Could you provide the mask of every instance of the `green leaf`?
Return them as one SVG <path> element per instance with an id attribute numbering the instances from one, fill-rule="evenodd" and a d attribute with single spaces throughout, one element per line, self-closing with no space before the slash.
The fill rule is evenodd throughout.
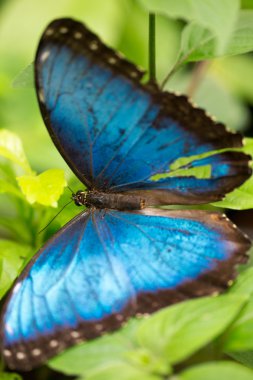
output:
<path id="1" fill-rule="evenodd" d="M 19 374 L 13 373 L 0 372 L 0 380 L 22 380 L 22 378 Z"/>
<path id="2" fill-rule="evenodd" d="M 22 244 L 7 240 L 0 240 L 0 256 L 2 271 L 1 269 L 0 282 L 0 297 L 1 299 L 8 289 L 9 289 L 20 272 L 22 268 L 26 258 L 31 254 L 31 247 L 27 245 Z"/>
<path id="3" fill-rule="evenodd" d="M 0 179 L 0 193 L 5 193 L 13 195 L 22 199 L 23 199 L 23 196 L 19 189 L 13 185 L 11 183 L 4 180 Z"/>
<path id="4" fill-rule="evenodd" d="M 224 380 L 232 380 L 230 379 L 239 380 L 253 380 L 253 371 L 237 363 L 226 361 L 221 361 L 219 362 L 212 362 L 198 365 L 190 368 L 181 373 L 175 380 L 219 380 L 217 379 Z"/>
<path id="5" fill-rule="evenodd" d="M 180 362 L 188 357 L 222 333 L 235 317 L 245 303 L 247 298 L 237 295 L 228 295 L 217 297 L 208 297 L 200 299 L 188 301 L 168 308 L 157 313 L 149 319 L 143 322 L 137 332 L 138 341 L 140 345 L 148 349 L 154 354 L 164 357 L 172 364 Z"/>
<path id="6" fill-rule="evenodd" d="M 204 60 L 210 57 L 215 57 L 217 54 L 215 44 L 215 38 L 213 34 L 209 30 L 198 24 L 192 22 L 185 27 L 182 33 L 181 44 L 179 56 L 177 66 L 187 62 Z"/>
<path id="7" fill-rule="evenodd" d="M 218 1 L 214 0 L 176 0 L 178 1 L 170 0 L 139 0 L 143 6 L 148 9 L 149 12 L 165 14 L 169 17 L 183 19 L 187 21 L 196 23 L 207 29 L 215 36 L 216 42 L 216 53 L 221 54 L 226 47 L 233 31 L 237 19 L 239 8 L 239 0 L 222 0 Z"/>
<path id="8" fill-rule="evenodd" d="M 253 11 L 251 10 L 240 11 L 239 15 L 234 31 L 226 49 L 223 55 L 236 55 L 243 54 L 249 52 L 253 50 Z"/>
<path id="9" fill-rule="evenodd" d="M 180 65 L 187 62 L 198 61 L 210 59 L 220 56 L 227 56 L 247 53 L 253 50 L 253 11 L 241 11 L 238 18 L 232 34 L 226 47 L 219 54 L 217 53 L 215 36 L 211 31 L 200 25 L 194 22 L 187 25 L 184 29 L 182 33 L 181 45 L 179 57 L 179 61 Z"/>
<path id="10" fill-rule="evenodd" d="M 3 129 L 1 130 L 0 131 L 0 156 L 1 156 L 19 165 L 27 174 L 31 174 L 33 172 L 32 171 L 29 164 L 23 149 L 22 143 L 18 136 L 14 133 L 4 129 Z"/>
<path id="11" fill-rule="evenodd" d="M 168 362 L 158 356 L 154 356 L 152 352 L 138 346 L 135 340 L 136 330 L 142 322 L 141 320 L 133 319 L 128 322 L 127 326 L 113 334 L 105 336 L 69 349 L 49 362 L 49 366 L 55 370 L 63 372 L 68 375 L 82 375 L 87 379 L 113 378 L 119 375 L 119 371 L 124 370 L 124 379 L 158 379 L 158 375 L 167 375 L 171 372 L 171 368 Z M 74 361 L 76 366 L 71 366 Z M 156 376 L 151 374 L 158 374 Z"/>
<path id="12" fill-rule="evenodd" d="M 135 380 L 161 380 L 161 377 L 158 375 L 146 373 L 139 369 L 131 366 L 129 364 L 122 362 L 113 363 L 109 364 L 103 368 L 98 369 L 94 368 L 92 372 L 88 375 L 86 375 L 78 379 L 87 380 L 120 380 Z"/>
<path id="13" fill-rule="evenodd" d="M 252 296 L 253 298 L 253 267 L 251 267 L 244 271 L 239 275 L 230 289 L 230 294 L 239 294 L 243 295 L 243 294 Z"/>
<path id="14" fill-rule="evenodd" d="M 231 352 L 253 350 L 253 268 L 250 268 L 242 272 L 233 285 L 230 289 L 230 294 L 245 295 L 251 296 L 248 302 L 242 310 L 238 317 L 233 324 L 223 339 L 223 347 L 226 352 Z"/>
<path id="15" fill-rule="evenodd" d="M 253 208 L 253 177 L 251 176 L 244 184 L 230 193 L 225 196 L 224 200 L 220 201 L 216 203 L 213 203 L 214 206 L 224 208 L 228 208 L 238 210 L 244 210 Z"/>
<path id="16" fill-rule="evenodd" d="M 28 202 L 32 204 L 36 202 L 42 205 L 47 206 L 57 207 L 57 202 L 62 194 L 65 186 L 66 186 L 66 181 L 64 177 L 64 171 L 59 169 L 50 169 L 37 176 L 33 175 L 27 175 L 18 177 L 17 180 L 20 187 Z"/>
<path id="17" fill-rule="evenodd" d="M 135 348 L 135 344 L 133 340 L 133 335 L 137 321 L 133 320 L 128 323 L 126 327 L 113 334 L 104 336 L 95 340 L 87 342 L 71 348 L 49 361 L 49 366 L 55 370 L 60 371 L 68 375 L 78 375 L 83 374 L 88 375 L 94 371 L 94 369 L 98 370 L 112 366 L 116 363 L 120 362 L 121 363 L 124 356 L 129 350 L 131 351 Z M 71 365 L 74 361 L 75 366 Z"/>
<path id="18" fill-rule="evenodd" d="M 144 348 L 139 348 L 132 351 L 129 351 L 124 355 L 127 360 L 134 366 L 144 370 L 145 371 L 150 373 L 154 373 L 158 374 L 162 376 L 168 376 L 172 371 L 172 367 L 164 357 L 159 357 L 158 355 L 154 355 L 151 351 Z"/>

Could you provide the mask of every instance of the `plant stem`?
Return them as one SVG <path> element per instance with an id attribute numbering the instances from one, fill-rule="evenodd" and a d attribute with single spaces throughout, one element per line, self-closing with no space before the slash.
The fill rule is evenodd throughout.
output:
<path id="1" fill-rule="evenodd" d="M 191 80 L 188 87 L 187 92 L 187 93 L 189 97 L 193 97 L 195 94 L 198 88 L 202 82 L 203 78 L 205 75 L 210 66 L 210 61 L 203 61 L 196 64 L 192 74 Z"/>
<path id="2" fill-rule="evenodd" d="M 156 25 L 155 14 L 151 13 L 149 15 L 149 82 L 156 82 Z"/>

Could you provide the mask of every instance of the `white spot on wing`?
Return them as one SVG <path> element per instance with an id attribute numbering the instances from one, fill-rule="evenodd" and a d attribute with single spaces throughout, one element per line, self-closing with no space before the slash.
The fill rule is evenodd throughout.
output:
<path id="1" fill-rule="evenodd" d="M 35 356 L 39 356 L 41 354 L 41 350 L 37 348 L 36 348 L 32 350 L 32 355 Z"/>
<path id="2" fill-rule="evenodd" d="M 74 34 L 74 38 L 77 39 L 81 39 L 82 37 L 82 33 L 80 32 L 75 32 Z"/>
<path id="3" fill-rule="evenodd" d="M 109 57 L 108 60 L 108 62 L 111 64 L 115 64 L 117 62 L 116 58 L 112 56 L 113 57 Z"/>
<path id="4" fill-rule="evenodd" d="M 138 73 L 136 71 L 132 71 L 131 70 L 130 75 L 132 78 L 137 78 L 138 77 Z"/>
<path id="5" fill-rule="evenodd" d="M 80 337 L 80 333 L 79 332 L 74 330 L 75 331 L 71 331 L 70 335 L 74 338 L 79 338 Z"/>
<path id="6" fill-rule="evenodd" d="M 49 28 L 45 33 L 46 36 L 49 36 L 53 34 L 54 32 L 55 31 L 51 28 Z"/>
<path id="7" fill-rule="evenodd" d="M 54 339 L 52 340 L 51 340 L 49 344 L 51 348 L 52 347 L 53 348 L 58 346 L 58 341 Z"/>
<path id="8" fill-rule="evenodd" d="M 21 283 L 20 282 L 16 284 L 13 290 L 13 294 L 17 293 L 20 287 L 21 287 Z"/>
<path id="9" fill-rule="evenodd" d="M 68 32 L 68 28 L 66 27 L 62 27 L 59 29 L 60 33 L 65 34 Z"/>
<path id="10" fill-rule="evenodd" d="M 45 62 L 47 58 L 48 58 L 50 54 L 50 50 L 47 50 L 42 53 L 40 58 L 41 62 Z"/>
<path id="11" fill-rule="evenodd" d="M 13 354 L 12 353 L 10 350 L 5 349 L 3 350 L 4 356 L 9 357 Z"/>
<path id="12" fill-rule="evenodd" d="M 38 95 L 39 96 L 39 100 L 43 103 L 45 102 L 44 94 L 42 90 L 39 90 Z"/>
<path id="13" fill-rule="evenodd" d="M 94 51 L 98 49 L 98 42 L 96 40 L 92 40 L 94 41 L 91 41 L 89 45 L 90 49 Z"/>
<path id="14" fill-rule="evenodd" d="M 24 359 L 26 355 L 22 352 L 18 352 L 17 351 L 16 356 L 18 360 L 23 360 Z"/>

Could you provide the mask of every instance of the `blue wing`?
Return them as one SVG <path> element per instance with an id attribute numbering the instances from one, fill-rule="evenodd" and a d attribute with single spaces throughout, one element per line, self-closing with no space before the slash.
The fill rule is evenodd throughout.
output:
<path id="1" fill-rule="evenodd" d="M 2 347 L 4 356 L 9 367 L 27 370 L 39 364 L 63 349 L 80 341 L 98 336 L 104 332 L 116 329 L 130 316 L 139 313 L 148 313 L 171 303 L 223 289 L 234 274 L 234 265 L 242 261 L 250 242 L 227 220 L 218 214 L 199 211 L 177 211 L 151 210 L 143 212 L 132 213 L 112 211 L 96 211 L 80 214 L 47 243 L 28 266 L 15 285 L 6 304 L 1 327 Z"/>
<path id="2" fill-rule="evenodd" d="M 179 157 L 187 157 L 222 148 L 240 147 L 242 143 L 240 135 L 226 132 L 224 126 L 213 122 L 202 110 L 194 108 L 185 97 L 159 91 L 155 86 L 140 84 L 142 74 L 134 65 L 119 57 L 117 53 L 103 45 L 99 39 L 81 24 L 69 19 L 62 19 L 51 22 L 41 39 L 36 58 L 36 85 L 38 97 L 43 116 L 52 138 L 62 155 L 76 174 L 88 187 L 116 192 L 127 191 L 143 191 L 148 192 L 151 204 L 178 203 L 200 203 L 213 201 L 221 198 L 224 194 L 240 184 L 249 176 L 248 157 L 240 153 L 225 152 L 208 159 L 212 169 L 211 178 L 207 180 L 195 178 L 180 177 L 154 181 L 149 178 L 159 173 L 168 172 L 169 166 Z"/>

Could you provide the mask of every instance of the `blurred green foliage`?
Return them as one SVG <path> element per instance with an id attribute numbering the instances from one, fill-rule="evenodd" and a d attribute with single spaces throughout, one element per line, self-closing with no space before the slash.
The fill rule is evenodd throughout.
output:
<path id="1" fill-rule="evenodd" d="M 250 113 L 248 108 L 253 106 L 253 60 L 250 53 L 253 49 L 253 0 L 126 0 L 92 0 L 62 0 L 56 1 L 6 0 L 0 2 L 0 195 L 0 298 L 2 298 L 24 266 L 47 239 L 79 211 L 72 203 L 43 232 L 39 232 L 69 200 L 71 194 L 66 187 L 66 181 L 75 190 L 83 187 L 70 171 L 49 137 L 40 115 L 33 86 L 33 60 L 39 38 L 46 25 L 54 18 L 68 16 L 83 21 L 108 44 L 121 51 L 131 60 L 148 70 L 148 12 L 157 12 L 157 81 L 164 84 L 165 89 L 186 93 L 200 106 L 204 108 L 233 130 L 249 132 Z M 253 269 L 243 269 L 236 283 L 226 295 L 190 301 L 163 310 L 148 319 L 132 320 L 119 332 L 73 348 L 50 361 L 49 366 L 68 375 L 76 375 L 79 379 L 94 380 L 111 380 L 120 378 L 126 380 L 157 380 L 167 378 L 178 380 L 221 379 L 249 380 L 253 378 L 253 280 Z M 240 209 L 251 208 L 253 201 L 253 176 L 239 189 L 230 194 L 216 206 Z M 186 174 L 184 157 L 173 164 L 175 172 L 184 175 L 208 176 L 208 170 Z M 19 375 L 0 371 L 0 380 L 19 380 Z M 253 149 L 252 139 L 247 139 L 243 151 L 252 154 Z"/>

